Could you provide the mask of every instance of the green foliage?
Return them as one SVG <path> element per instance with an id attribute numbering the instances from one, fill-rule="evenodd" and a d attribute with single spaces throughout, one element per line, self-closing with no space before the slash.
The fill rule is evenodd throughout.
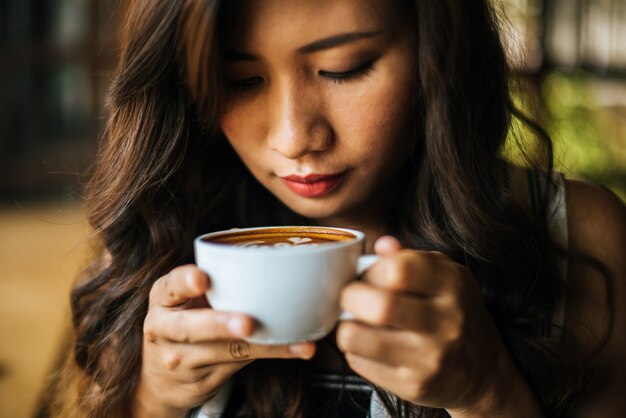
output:
<path id="1" fill-rule="evenodd" d="M 554 142 L 555 150 L 555 169 L 563 172 L 570 177 L 579 177 L 607 186 L 626 200 L 626 82 L 601 79 L 582 72 L 567 73 L 553 72 L 542 82 L 541 93 L 543 100 L 543 109 L 535 105 L 538 101 L 529 96 L 526 89 L 518 88 L 514 94 L 514 102 L 524 113 L 539 121 L 547 130 Z M 523 162 L 523 155 L 515 146 L 515 141 L 520 141 L 523 146 L 532 150 L 537 146 L 537 142 L 531 130 L 518 121 L 514 122 L 504 154 L 516 163 Z"/>

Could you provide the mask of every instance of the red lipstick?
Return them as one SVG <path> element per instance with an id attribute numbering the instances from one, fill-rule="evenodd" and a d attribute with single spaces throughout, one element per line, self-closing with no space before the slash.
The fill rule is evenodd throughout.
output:
<path id="1" fill-rule="evenodd" d="M 319 174 L 315 174 L 304 176 L 290 175 L 292 176 L 281 177 L 281 179 L 286 186 L 292 191 L 298 195 L 303 197 L 312 198 L 321 197 L 330 193 L 338 186 L 345 177 L 345 172 L 333 175 Z"/>

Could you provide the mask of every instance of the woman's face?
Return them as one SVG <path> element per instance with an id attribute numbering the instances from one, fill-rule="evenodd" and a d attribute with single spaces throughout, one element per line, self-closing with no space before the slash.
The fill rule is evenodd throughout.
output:
<path id="1" fill-rule="evenodd" d="M 225 34 L 228 41 L 224 49 L 226 94 L 226 106 L 220 121 L 221 128 L 239 156 L 258 181 L 292 210 L 308 218 L 321 220 L 361 215 L 389 201 L 388 195 L 399 169 L 406 161 L 411 147 L 409 135 L 412 94 L 416 73 L 414 32 L 404 12 L 393 7 L 391 2 L 376 0 L 256 0 L 239 2 L 231 33 Z"/>

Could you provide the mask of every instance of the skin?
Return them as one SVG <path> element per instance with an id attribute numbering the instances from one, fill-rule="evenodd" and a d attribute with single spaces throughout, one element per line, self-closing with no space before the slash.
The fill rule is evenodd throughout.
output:
<path id="1" fill-rule="evenodd" d="M 382 2 L 353 0 L 339 2 L 328 0 L 323 2 L 303 1 L 292 2 L 264 1 L 247 2 L 236 11 L 241 18 L 240 25 L 227 50 L 226 75 L 228 81 L 227 110 L 220 121 L 222 129 L 238 154 L 257 180 L 294 211 L 321 224 L 357 226 L 365 229 L 372 238 L 384 232 L 383 218 L 394 193 L 394 177 L 407 158 L 410 143 L 407 139 L 412 86 L 416 72 L 415 43 L 399 12 Z M 347 178 L 331 194 L 317 198 L 301 198 L 285 186 L 279 177 L 295 174 L 335 174 L 347 172 Z M 334 46 L 312 51 L 300 51 L 304 46 L 345 33 L 368 33 L 373 34 Z M 364 73 L 348 74 L 363 68 Z M 243 54 L 254 57 L 238 59 Z"/>
<path id="2" fill-rule="evenodd" d="M 614 417 L 621 416 L 626 410 L 626 356 L 623 351 L 626 346 L 626 246 L 626 207 L 614 194 L 584 182 L 575 180 L 567 182 L 568 227 L 570 231 L 570 248 L 592 256 L 606 268 L 606 278 L 597 270 L 583 264 L 573 263 L 569 269 L 565 317 L 565 327 L 582 344 L 585 351 L 592 354 L 590 371 L 595 375 L 593 393 L 581 400 L 574 417 L 595 417 L 599 416 Z M 594 350 L 601 341 L 606 341 L 599 351 Z"/>
<path id="3" fill-rule="evenodd" d="M 361 281 L 348 284 L 341 294 L 341 308 L 354 314 L 355 320 L 342 321 L 337 330 L 337 344 L 354 372 L 405 400 L 422 405 L 444 408 L 454 417 L 537 417 L 544 416 L 529 386 L 524 382 L 486 309 L 475 278 L 470 271 L 440 253 L 403 249 L 395 238 L 385 235 L 385 218 L 396 178 L 409 146 L 407 136 L 409 89 L 414 77 L 415 41 L 406 35 L 401 11 L 375 0 L 301 1 L 257 0 L 239 12 L 237 35 L 228 43 L 231 56 L 248 59 L 229 59 L 225 65 L 230 91 L 220 127 L 252 174 L 288 207 L 315 223 L 359 228 L 368 234 L 367 250 L 382 257 L 367 273 Z M 203 298 L 211 280 L 194 266 L 182 266 L 157 281 L 152 289 L 148 314 L 145 321 L 142 373 L 131 411 L 135 417 L 184 417 L 188 410 L 210 399 L 233 373 L 258 358 L 312 358 L 317 347 L 311 343 L 283 346 L 258 346 L 240 340 L 253 332 L 254 322 L 242 314 L 213 311 Z M 623 249 L 626 245 L 626 211 L 620 201 L 606 192 L 583 183 L 568 182 L 567 198 L 571 248 L 595 255 L 611 272 L 606 282 L 598 279 L 598 273 L 572 265 L 569 272 L 565 327 L 589 349 L 607 332 L 609 339 L 592 364 L 606 374 L 604 392 L 584 400 L 576 413 L 582 417 L 624 410 L 623 381 L 612 375 L 624 371 L 624 358 L 620 350 L 625 346 L 626 297 Z M 341 186 L 321 198 L 301 198 L 283 185 L 278 175 L 348 172 Z M 322 39 L 354 31 L 379 33 L 304 55 L 297 50 Z M 372 69 L 363 75 L 346 77 L 339 83 L 333 77 L 354 70 L 375 57 Z M 605 283 L 613 290 L 614 319 L 612 326 L 607 320 Z M 525 202 L 526 189 L 519 199 Z"/>
<path id="4" fill-rule="evenodd" d="M 144 323 L 144 341 L 140 382 L 131 407 L 133 417 L 185 417 L 190 409 L 212 397 L 228 378 L 255 359 L 266 358 L 311 358 L 315 351 L 315 346 L 311 344 L 296 344 L 289 346 L 273 346 L 249 344 L 240 339 L 253 333 L 255 321 L 242 314 L 221 312 L 209 308 L 204 295 L 209 286 L 208 277 L 194 265 L 180 266 L 155 282 L 150 294 L 149 310 Z"/>

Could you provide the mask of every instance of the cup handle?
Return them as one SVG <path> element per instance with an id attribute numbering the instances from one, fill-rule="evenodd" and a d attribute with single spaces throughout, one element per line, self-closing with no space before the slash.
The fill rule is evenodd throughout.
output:
<path id="1" fill-rule="evenodd" d="M 357 265 L 357 275 L 360 276 L 368 269 L 379 260 L 379 255 L 364 255 L 359 257 Z M 350 312 L 342 311 L 339 317 L 339 320 L 350 320 L 354 319 L 354 315 Z"/>
<path id="2" fill-rule="evenodd" d="M 364 255 L 359 257 L 357 265 L 357 275 L 359 276 L 361 275 L 374 264 L 379 260 L 379 256 L 377 255 Z"/>

